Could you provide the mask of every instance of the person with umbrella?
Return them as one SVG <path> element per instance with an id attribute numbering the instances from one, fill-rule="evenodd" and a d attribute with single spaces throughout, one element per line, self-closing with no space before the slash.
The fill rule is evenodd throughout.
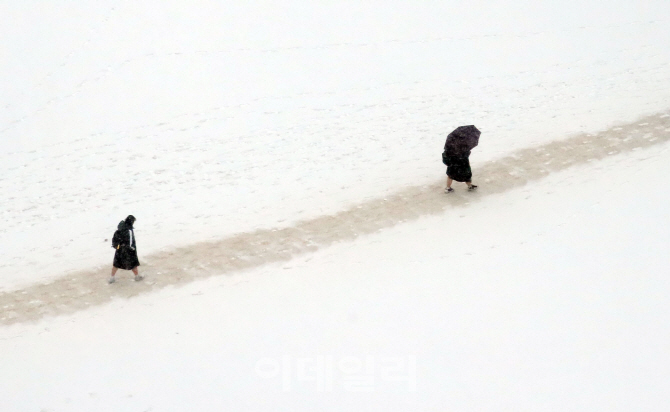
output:
<path id="1" fill-rule="evenodd" d="M 472 183 L 472 171 L 469 161 L 469 157 L 472 149 L 477 146 L 481 132 L 472 124 L 467 126 L 461 126 L 457 128 L 449 134 L 445 143 L 443 155 L 443 162 L 447 167 L 447 186 L 444 193 L 451 193 L 455 190 L 451 187 L 454 180 L 460 182 L 465 182 L 468 186 L 469 192 L 474 190 L 478 187 Z"/>

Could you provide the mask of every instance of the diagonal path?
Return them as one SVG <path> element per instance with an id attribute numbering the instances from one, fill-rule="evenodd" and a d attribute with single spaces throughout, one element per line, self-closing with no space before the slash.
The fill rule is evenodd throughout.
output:
<path id="1" fill-rule="evenodd" d="M 670 113 L 659 113 L 594 135 L 582 134 L 563 140 L 520 150 L 505 157 L 476 166 L 475 173 L 482 185 L 477 193 L 462 194 L 458 192 L 448 195 L 443 194 L 443 181 L 428 185 L 407 187 L 385 198 L 373 199 L 353 206 L 336 214 L 298 222 L 290 227 L 258 230 L 239 234 L 217 241 L 199 243 L 143 257 L 142 272 L 147 278 L 141 283 L 119 281 L 109 288 L 105 283 L 109 270 L 84 270 L 66 275 L 46 284 L 38 284 L 21 289 L 0 294 L 0 325 L 39 320 L 45 316 L 67 314 L 106 303 L 115 298 L 129 298 L 171 285 L 179 285 L 209 276 L 231 273 L 273 262 L 286 261 L 297 255 L 308 253 L 337 242 L 345 241 L 427 215 L 438 214 L 455 207 L 461 207 L 492 194 L 508 191 L 562 170 L 622 153 L 665 143 L 670 140 Z"/>

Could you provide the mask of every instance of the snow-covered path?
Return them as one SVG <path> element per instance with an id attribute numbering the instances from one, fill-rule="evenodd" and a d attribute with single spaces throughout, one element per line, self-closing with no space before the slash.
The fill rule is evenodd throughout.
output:
<path id="1" fill-rule="evenodd" d="M 634 123 L 619 126 L 599 133 L 578 135 L 564 140 L 520 150 L 507 157 L 475 165 L 475 174 L 481 185 L 477 193 L 446 195 L 442 193 L 443 182 L 421 186 L 408 187 L 386 197 L 366 201 L 333 215 L 327 215 L 299 222 L 293 226 L 241 233 L 219 241 L 200 243 L 142 257 L 142 273 L 147 277 L 140 285 L 130 281 L 130 277 L 110 287 L 104 285 L 109 268 L 79 271 L 46 283 L 0 294 L 0 306 L 3 310 L 0 322 L 7 324 L 38 319 L 48 314 L 63 314 L 106 303 L 115 298 L 136 296 L 143 293 L 209 276 L 223 274 L 256 267 L 273 262 L 290 260 L 294 257 L 342 241 L 348 241 L 404 222 L 466 206 L 488 195 L 504 192 L 538 180 L 554 172 L 612 157 L 616 157 L 624 153 L 664 144 L 670 139 L 670 111 L 644 118 Z"/>
<path id="2" fill-rule="evenodd" d="M 385 229 L 297 257 L 224 276 L 216 276 L 129 299 L 119 299 L 72 314 L 0 327 L 0 404 L 10 411 L 86 412 L 220 410 L 263 411 L 539 411 L 661 412 L 669 402 L 670 360 L 667 344 L 670 340 L 667 272 L 670 216 L 666 191 L 659 189 L 659 177 L 670 173 L 670 148 L 666 142 L 576 165 L 504 191 L 460 208 L 393 225 L 394 214 Z M 464 199 L 438 197 L 461 204 Z"/>
<path id="3" fill-rule="evenodd" d="M 53 280 L 67 273 L 109 263 L 107 239 L 119 221 L 130 213 L 138 217 L 137 230 L 145 255 L 195 243 L 220 240 L 238 233 L 281 227 L 335 213 L 369 199 L 387 196 L 406 186 L 429 185 L 442 173 L 439 155 L 446 133 L 461 124 L 475 124 L 485 133 L 472 161 L 481 162 L 498 159 L 519 150 L 584 132 L 593 132 L 666 110 L 670 95 L 670 34 L 668 2 L 619 1 L 604 8 L 579 2 L 547 2 L 519 7 L 483 2 L 463 5 L 454 1 L 394 1 L 394 6 L 294 0 L 283 2 L 203 2 L 192 4 L 101 0 L 94 6 L 79 2 L 68 5 L 67 11 L 52 5 L 29 8 L 22 2 L 3 2 L 1 38 L 21 40 L 4 42 L 0 90 L 0 226 L 0 291 L 10 291 Z"/>
<path id="4" fill-rule="evenodd" d="M 82 412 L 254 411 L 663 411 L 670 403 L 669 207 L 662 177 L 670 175 L 670 8 L 668 0 L 459 1 L 455 0 L 324 1 L 302 0 L 109 0 L 64 2 L 0 1 L 0 309 L 0 410 L 5 411 Z M 447 132 L 463 124 L 476 124 L 484 134 L 471 159 L 480 190 L 445 195 L 440 155 Z M 144 282 L 134 283 L 125 271 L 114 286 L 106 283 L 113 252 L 108 241 L 120 219 L 134 213 Z"/>

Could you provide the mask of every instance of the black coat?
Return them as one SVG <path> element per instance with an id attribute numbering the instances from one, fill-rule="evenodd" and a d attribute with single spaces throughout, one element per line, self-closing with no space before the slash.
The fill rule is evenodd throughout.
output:
<path id="1" fill-rule="evenodd" d="M 469 160 L 470 151 L 463 153 L 456 154 L 446 150 L 444 158 L 447 168 L 446 174 L 452 179 L 459 182 L 470 182 L 472 178 L 472 172 Z"/>
<path id="2" fill-rule="evenodd" d="M 137 252 L 136 242 L 132 225 L 125 221 L 121 221 L 118 226 L 118 229 L 115 233 L 113 243 L 118 245 L 115 252 L 113 266 L 119 268 L 119 269 L 130 270 L 140 265 Z"/>

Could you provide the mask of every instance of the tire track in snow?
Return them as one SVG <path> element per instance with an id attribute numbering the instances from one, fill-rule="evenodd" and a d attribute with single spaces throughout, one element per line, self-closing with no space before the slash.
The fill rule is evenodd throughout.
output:
<path id="1" fill-rule="evenodd" d="M 489 195 L 508 191 L 562 170 L 619 154 L 670 142 L 670 112 L 657 114 L 595 134 L 581 134 L 570 138 L 520 150 L 502 158 L 474 166 L 476 180 L 481 183 L 479 191 L 475 193 L 456 192 L 447 196 L 443 193 L 444 179 L 429 185 L 408 187 L 386 197 L 366 201 L 335 214 L 299 222 L 289 227 L 259 230 L 235 235 L 218 241 L 204 242 L 168 251 L 142 256 L 142 272 L 146 277 L 145 281 L 138 283 L 130 281 L 130 276 L 121 272 L 116 284 L 109 286 L 105 283 L 110 269 L 86 270 L 68 274 L 50 282 L 0 294 L 0 324 L 11 324 L 38 320 L 46 316 L 63 315 L 106 303 L 116 298 L 130 298 L 172 285 L 179 285 L 214 275 L 229 274 L 275 262 L 287 261 L 296 256 L 312 252 L 337 242 L 346 241 L 428 215 L 439 214 L 456 207 L 464 207 Z"/>

